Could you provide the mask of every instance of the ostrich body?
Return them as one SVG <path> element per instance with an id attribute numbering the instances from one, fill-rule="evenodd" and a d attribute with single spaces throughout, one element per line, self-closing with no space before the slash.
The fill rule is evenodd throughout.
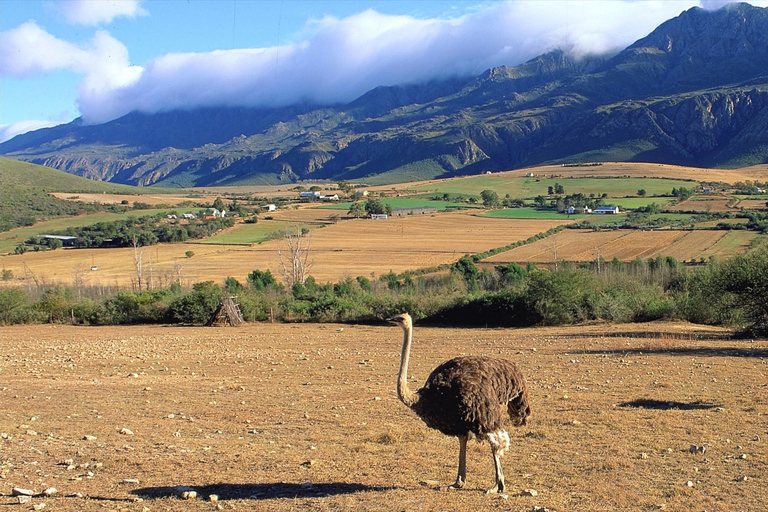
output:
<path id="1" fill-rule="evenodd" d="M 400 400 L 411 409 L 431 428 L 438 430 L 446 435 L 457 437 L 460 445 L 458 471 L 455 483 L 447 488 L 454 489 L 463 487 L 466 482 L 466 446 L 470 437 L 489 441 L 494 461 L 496 483 L 488 492 L 504 492 L 505 484 L 500 459 L 509 445 L 509 436 L 504 427 L 503 406 L 515 426 L 525 425 L 530 412 L 526 385 L 522 374 L 516 364 L 508 360 L 479 356 L 458 357 L 445 362 L 433 370 L 423 387 L 414 392 L 408 388 L 407 375 L 412 334 L 412 318 L 406 313 L 386 320 L 401 327 L 404 333 L 397 389 Z"/>

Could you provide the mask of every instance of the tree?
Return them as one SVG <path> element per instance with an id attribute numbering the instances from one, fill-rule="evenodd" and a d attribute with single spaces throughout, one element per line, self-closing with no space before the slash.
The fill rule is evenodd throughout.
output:
<path id="1" fill-rule="evenodd" d="M 647 193 L 648 192 L 644 189 L 640 189 L 637 191 L 637 195 L 641 197 L 645 197 Z"/>
<path id="2" fill-rule="evenodd" d="M 366 211 L 362 203 L 359 202 L 355 202 L 350 205 L 350 207 L 348 211 L 348 215 L 357 218 L 365 216 Z"/>
<path id="3" fill-rule="evenodd" d="M 312 265 L 311 256 L 311 238 L 309 232 L 303 232 L 298 226 L 295 232 L 287 230 L 281 243 L 278 247 L 278 255 L 283 272 L 284 279 L 289 288 L 294 286 L 297 283 L 303 286 L 309 276 L 309 271 Z"/>
<path id="4" fill-rule="evenodd" d="M 499 198 L 497 193 L 492 190 L 486 189 L 481 192 L 481 197 L 483 201 L 484 206 L 491 208 L 495 208 L 499 206 Z"/>
<path id="5" fill-rule="evenodd" d="M 346 180 L 343 180 L 338 183 L 338 188 L 345 193 L 349 194 L 354 188 L 354 184 Z"/>
<path id="6" fill-rule="evenodd" d="M 218 197 L 214 200 L 213 204 L 213 208 L 214 208 L 221 211 L 225 209 L 225 205 L 223 201 L 220 197 Z"/>
<path id="7" fill-rule="evenodd" d="M 538 206 L 543 208 L 546 203 L 546 199 L 543 195 L 539 195 L 534 198 L 534 203 Z"/>
<path id="8" fill-rule="evenodd" d="M 555 183 L 554 186 L 554 190 L 555 194 L 564 194 L 564 186 L 558 183 Z"/>
<path id="9" fill-rule="evenodd" d="M 380 199 L 376 198 L 372 198 L 367 200 L 364 207 L 365 211 L 370 215 L 373 214 L 388 214 L 388 215 L 392 213 L 392 209 L 391 205 L 383 203 Z"/>
<path id="10" fill-rule="evenodd" d="M 480 273 L 479 270 L 470 256 L 466 255 L 458 260 L 453 266 L 452 269 L 462 277 L 466 283 L 470 291 L 477 291 L 478 287 L 478 277 Z"/>

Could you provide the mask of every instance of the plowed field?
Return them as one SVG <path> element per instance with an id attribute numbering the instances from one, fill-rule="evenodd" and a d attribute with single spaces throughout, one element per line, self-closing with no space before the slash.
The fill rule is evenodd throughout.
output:
<path id="1" fill-rule="evenodd" d="M 462 491 L 442 492 L 434 488 L 455 479 L 458 443 L 428 428 L 396 398 L 395 384 L 400 358 L 401 330 L 385 326 L 252 324 L 234 328 L 24 326 L 0 330 L 2 369 L 0 430 L 0 508 L 11 511 L 210 511 L 215 510 L 324 511 L 529 511 L 539 506 L 558 511 L 764 511 L 768 474 L 768 341 L 730 339 L 726 331 L 669 323 L 629 325 L 586 325 L 553 329 L 455 329 L 416 327 L 408 383 L 415 389 L 438 363 L 461 353 L 511 358 L 521 366 L 530 388 L 533 413 L 529 425 L 511 432 L 511 448 L 502 460 L 508 487 L 506 496 L 484 494 L 494 478 L 489 446 L 471 442 L 468 451 L 468 485 Z M 26 503 L 11 494 L 16 487 L 35 494 Z"/>
<path id="2" fill-rule="evenodd" d="M 606 260 L 617 258 L 621 261 L 630 261 L 638 258 L 645 259 L 659 255 L 674 257 L 681 261 L 697 259 L 712 250 L 716 243 L 728 232 L 711 230 L 691 231 L 668 230 L 646 231 L 631 231 L 625 230 L 607 231 L 575 230 L 567 229 L 557 234 L 494 256 L 483 261 L 490 263 L 520 262 L 551 263 L 555 261 L 594 261 L 599 256 Z M 717 251 L 720 256 L 731 256 L 742 253 L 749 244 L 745 239 L 743 244 L 728 245 Z"/>

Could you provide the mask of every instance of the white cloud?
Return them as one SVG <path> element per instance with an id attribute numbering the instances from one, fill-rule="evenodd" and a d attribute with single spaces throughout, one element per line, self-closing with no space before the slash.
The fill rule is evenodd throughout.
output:
<path id="1" fill-rule="evenodd" d="M 68 23 L 75 24 L 95 26 L 107 23 L 118 17 L 125 17 L 134 18 L 138 16 L 143 16 L 149 14 L 141 6 L 141 0 L 58 0 L 54 5 L 63 15 Z"/>
<path id="2" fill-rule="evenodd" d="M 477 74 L 492 66 L 518 64 L 549 50 L 562 47 L 580 55 L 616 51 L 645 35 L 663 21 L 678 14 L 689 5 L 681 2 L 617 2 L 612 0 L 583 2 L 561 1 L 544 2 L 514 1 L 497 4 L 454 19 L 419 19 L 408 16 L 386 15 L 370 10 L 344 18 L 327 17 L 309 22 L 306 31 L 310 34 L 305 40 L 281 47 L 214 51 L 206 53 L 169 54 L 150 61 L 136 80 L 118 88 L 81 94 L 79 105 L 84 118 L 90 122 L 102 122 L 133 110 L 154 111 L 217 105 L 286 105 L 301 101 L 324 103 L 347 102 L 377 86 L 422 81 L 438 77 Z"/>
<path id="3" fill-rule="evenodd" d="M 73 44 L 55 37 L 43 29 L 32 20 L 0 35 L 1 40 L 0 51 L 1 72 L 4 76 L 18 78 L 30 78 L 59 70 L 68 70 L 84 75 L 82 82 L 78 85 L 79 97 L 78 102 L 89 106 L 111 96 L 118 90 L 136 80 L 141 74 L 142 68 L 130 65 L 127 47 L 103 30 L 98 30 L 90 41 L 80 45 Z"/>
<path id="4" fill-rule="evenodd" d="M 16 136 L 17 135 L 31 131 L 54 126 L 61 124 L 60 122 L 43 121 L 35 120 L 30 120 L 9 124 L 0 125 L 0 143 L 4 142 Z"/>
<path id="5" fill-rule="evenodd" d="M 409 16 L 392 16 L 369 10 L 344 18 L 327 17 L 308 22 L 303 40 L 279 47 L 168 54 L 149 61 L 145 67 L 131 66 L 126 47 L 104 31 L 98 31 L 92 40 L 80 46 L 56 38 L 31 21 L 4 34 L 0 52 L 3 72 L 20 77 L 66 68 L 85 75 L 79 87 L 78 107 L 86 123 L 106 122 L 134 110 L 149 112 L 219 105 L 280 106 L 300 102 L 330 103 L 347 102 L 377 86 L 429 80 L 436 77 L 476 75 L 493 66 L 516 65 L 552 49 L 561 48 L 578 55 L 618 51 L 652 31 L 660 23 L 699 3 L 692 0 L 674 1 L 588 1 L 552 0 L 544 2 L 522 0 L 485 4 L 473 12 L 454 19 L 419 19 Z M 716 7 L 720 0 L 702 0 L 709 8 Z"/>

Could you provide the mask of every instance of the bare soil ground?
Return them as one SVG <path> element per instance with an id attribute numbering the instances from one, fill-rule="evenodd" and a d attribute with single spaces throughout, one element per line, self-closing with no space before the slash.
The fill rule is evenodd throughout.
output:
<path id="1" fill-rule="evenodd" d="M 530 386 L 533 414 L 530 424 L 511 432 L 512 445 L 503 462 L 508 484 L 507 497 L 484 494 L 494 478 L 489 446 L 471 442 L 468 452 L 468 488 L 445 493 L 434 488 L 455 479 L 458 442 L 429 429 L 396 398 L 395 385 L 402 331 L 386 326 L 250 324 L 235 328 L 20 326 L 1 329 L 2 376 L 0 426 L 0 503 L 3 509 L 68 511 L 353 510 L 529 511 L 538 506 L 557 511 L 702 510 L 714 511 L 765 510 L 768 478 L 768 340 L 732 340 L 726 330 L 675 323 L 635 325 L 596 324 L 553 329 L 457 329 L 416 327 L 410 374 L 411 387 L 418 387 L 437 363 L 461 353 L 508 357 L 521 365 Z M 12 488 L 28 489 L 36 495 L 21 506 Z M 180 486 L 196 493 L 196 498 L 182 499 Z M 58 492 L 47 498 L 40 493 L 53 486 Z"/>

